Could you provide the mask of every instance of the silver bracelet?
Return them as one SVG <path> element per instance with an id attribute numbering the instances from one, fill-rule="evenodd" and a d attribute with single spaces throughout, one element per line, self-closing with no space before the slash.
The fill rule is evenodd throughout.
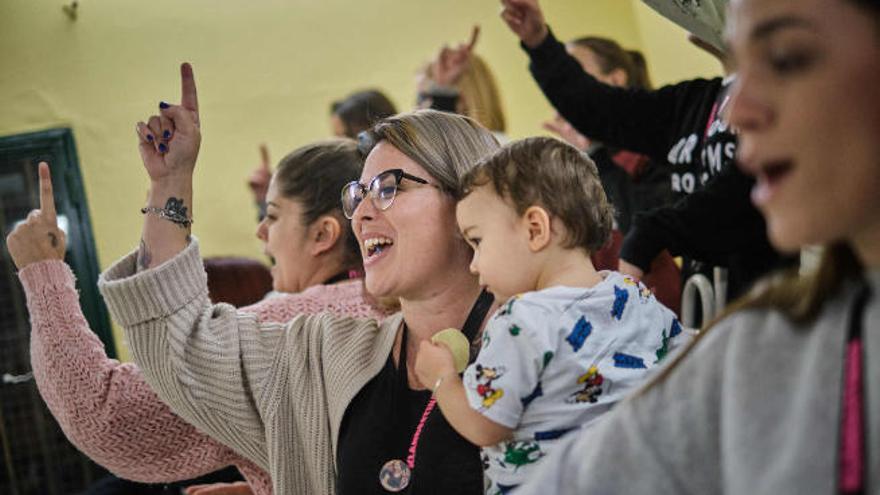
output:
<path id="1" fill-rule="evenodd" d="M 173 197 L 168 199 L 164 208 L 154 207 L 148 206 L 141 209 L 141 214 L 152 214 L 156 215 L 160 218 L 168 220 L 176 224 L 182 228 L 190 227 L 194 222 L 193 218 L 188 218 L 187 214 L 188 210 L 183 204 L 182 200 Z"/>

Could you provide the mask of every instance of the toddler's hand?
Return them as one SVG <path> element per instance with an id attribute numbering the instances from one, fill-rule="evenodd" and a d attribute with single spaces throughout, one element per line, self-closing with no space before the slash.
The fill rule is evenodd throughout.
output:
<path id="1" fill-rule="evenodd" d="M 421 342 L 415 363 L 415 372 L 420 382 L 425 386 L 430 388 L 441 377 L 456 373 L 453 355 L 449 349 L 443 344 L 436 344 L 426 340 Z"/>

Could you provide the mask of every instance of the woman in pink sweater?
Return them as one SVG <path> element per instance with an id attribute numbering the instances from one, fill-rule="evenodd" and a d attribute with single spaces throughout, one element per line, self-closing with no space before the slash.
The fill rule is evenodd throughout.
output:
<path id="1" fill-rule="evenodd" d="M 31 355 L 35 378 L 42 396 L 70 441 L 88 456 L 120 477 L 143 482 L 170 482 L 197 477 L 232 464 L 238 466 L 255 494 L 271 494 L 271 481 L 266 473 L 228 448 L 201 433 L 169 410 L 146 384 L 137 366 L 107 358 L 103 344 L 91 331 L 81 311 L 73 273 L 63 261 L 64 243 L 62 239 L 52 260 L 30 263 L 19 272 L 32 322 Z M 256 315 L 259 321 L 286 322 L 297 314 L 326 312 L 362 318 L 382 318 L 385 314 L 365 293 L 361 279 L 348 280 L 349 270 L 360 268 L 361 258 L 349 224 L 340 212 L 338 191 L 346 183 L 359 177 L 363 161 L 352 140 L 333 140 L 302 147 L 282 159 L 269 188 L 266 216 L 256 232 L 265 245 L 265 253 L 276 261 L 272 270 L 274 290 L 281 292 L 298 292 L 274 297 L 243 309 Z M 22 257 L 37 246 L 31 236 L 40 235 L 38 222 L 54 222 L 54 207 L 43 203 L 41 217 L 29 217 L 28 223 L 8 237 L 9 251 Z M 51 186 L 46 165 L 40 165 L 41 181 L 51 199 Z M 239 484 L 235 493 L 249 493 L 247 486 Z"/>

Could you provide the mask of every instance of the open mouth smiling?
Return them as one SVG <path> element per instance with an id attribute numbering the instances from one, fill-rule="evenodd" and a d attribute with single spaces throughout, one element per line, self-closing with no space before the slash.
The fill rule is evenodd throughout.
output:
<path id="1" fill-rule="evenodd" d="M 392 239 L 385 237 L 373 237 L 363 241 L 363 245 L 365 256 L 365 261 L 376 258 L 389 249 L 394 243 Z"/>

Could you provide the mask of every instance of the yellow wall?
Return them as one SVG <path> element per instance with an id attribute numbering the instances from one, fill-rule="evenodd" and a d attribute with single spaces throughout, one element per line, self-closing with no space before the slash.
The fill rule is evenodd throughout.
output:
<path id="1" fill-rule="evenodd" d="M 484 27 L 478 49 L 495 70 L 506 106 L 511 138 L 540 133 L 540 121 L 553 114 L 526 70 L 526 57 L 498 16 L 499 4 L 493 1 L 451 0 L 373 0 L 365 3 L 340 0 L 264 0 L 249 2 L 218 2 L 214 0 L 81 2 L 78 21 L 70 21 L 61 11 L 61 2 L 2 0 L 0 12 L 0 136 L 64 125 L 73 128 L 85 183 L 100 264 L 103 268 L 135 246 L 139 238 L 140 213 L 147 185 L 136 151 L 135 122 L 155 112 L 158 100 L 176 101 L 179 96 L 178 62 L 192 61 L 199 86 L 204 139 L 196 179 L 193 232 L 201 238 L 205 255 L 235 254 L 259 257 L 259 245 L 253 235 L 256 215 L 243 180 L 258 160 L 257 144 L 266 141 L 275 160 L 296 146 L 328 135 L 328 102 L 355 89 L 370 86 L 384 88 L 402 110 L 414 101 L 414 73 L 443 43 L 464 40 L 475 22 Z M 592 33 L 614 36 L 626 46 L 644 49 L 657 82 L 672 81 L 710 72 L 705 60 L 691 61 L 696 51 L 669 38 L 683 39 L 681 32 L 634 0 L 557 0 L 544 2 L 548 21 L 561 39 Z M 676 52 L 684 46 L 688 56 Z"/>
<path id="2" fill-rule="evenodd" d="M 643 52 L 648 62 L 654 84 L 667 84 L 694 77 L 714 77 L 721 74 L 721 65 L 715 58 L 696 48 L 687 41 L 687 33 L 676 25 L 662 17 L 638 0 L 631 0 L 634 11 L 634 19 L 640 35 Z"/>

